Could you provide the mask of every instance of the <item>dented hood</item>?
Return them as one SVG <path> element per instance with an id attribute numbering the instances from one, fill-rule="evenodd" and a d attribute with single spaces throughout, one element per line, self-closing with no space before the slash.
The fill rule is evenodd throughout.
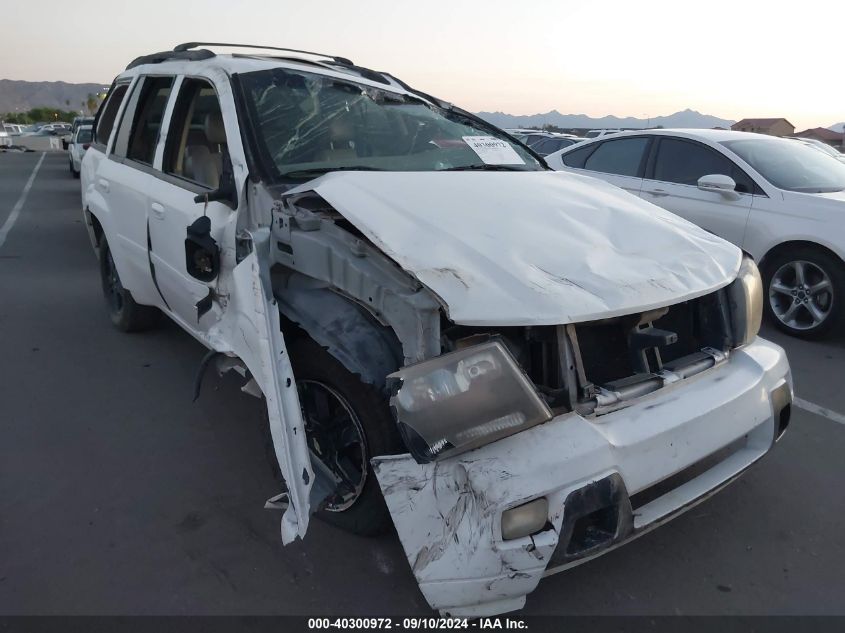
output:
<path id="1" fill-rule="evenodd" d="M 441 298 L 453 322 L 469 325 L 540 325 L 572 323 L 633 313 L 684 301 L 712 291 L 729 283 L 737 274 L 741 259 L 740 249 L 678 217 L 600 180 L 563 172 L 333 172 L 298 188 L 315 191 L 404 269 Z"/>

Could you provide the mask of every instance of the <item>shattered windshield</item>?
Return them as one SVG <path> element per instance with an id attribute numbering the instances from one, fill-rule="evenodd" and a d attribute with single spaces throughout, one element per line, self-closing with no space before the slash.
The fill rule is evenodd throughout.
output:
<path id="1" fill-rule="evenodd" d="M 525 149 L 507 138 L 502 132 L 459 113 L 437 107 L 417 98 L 349 81 L 302 71 L 279 68 L 247 73 L 240 76 L 256 130 L 261 152 L 282 178 L 306 179 L 328 171 L 351 170 L 417 171 L 483 169 L 517 171 L 542 169 L 540 163 Z"/>

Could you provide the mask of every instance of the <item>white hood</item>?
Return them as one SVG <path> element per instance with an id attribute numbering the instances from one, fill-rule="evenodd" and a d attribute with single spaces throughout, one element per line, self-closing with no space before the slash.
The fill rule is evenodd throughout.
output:
<path id="1" fill-rule="evenodd" d="M 674 215 L 602 181 L 573 174 L 548 172 L 332 172 L 298 188 L 315 191 L 403 268 L 441 298 L 452 321 L 467 325 L 540 325 L 572 323 L 628 314 L 673 304 L 711 292 L 735 279 L 742 258 L 739 248 Z"/>

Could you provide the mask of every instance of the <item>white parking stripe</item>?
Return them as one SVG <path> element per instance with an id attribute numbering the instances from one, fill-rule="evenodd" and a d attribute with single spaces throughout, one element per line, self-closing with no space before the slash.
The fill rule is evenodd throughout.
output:
<path id="1" fill-rule="evenodd" d="M 26 201 L 26 199 L 46 154 L 46 152 L 42 152 L 40 159 L 36 164 L 20 196 L 7 219 L 0 229 L 0 247 L 1 249 L 10 231 L 18 217 Z"/>
<path id="2" fill-rule="evenodd" d="M 836 412 L 811 402 L 795 397 L 792 403 L 797 407 L 812 413 L 826 418 L 838 423 L 845 425 L 845 415 Z"/>

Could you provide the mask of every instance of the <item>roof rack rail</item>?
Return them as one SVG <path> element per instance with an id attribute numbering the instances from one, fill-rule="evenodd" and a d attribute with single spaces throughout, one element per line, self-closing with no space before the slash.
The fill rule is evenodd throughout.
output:
<path id="1" fill-rule="evenodd" d="M 346 58 L 338 56 L 297 49 L 247 44 L 243 44 L 212 42 L 187 42 L 175 46 L 173 50 L 176 53 L 183 53 L 201 46 L 206 46 L 259 49 L 289 52 L 309 55 L 331 59 L 335 62 L 343 65 L 354 66 L 353 62 Z"/>

